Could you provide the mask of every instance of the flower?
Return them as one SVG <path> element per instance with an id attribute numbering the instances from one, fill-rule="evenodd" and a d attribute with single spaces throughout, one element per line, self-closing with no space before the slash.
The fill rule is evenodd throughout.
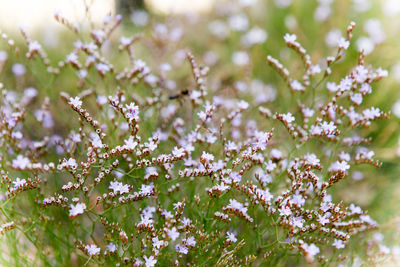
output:
<path id="1" fill-rule="evenodd" d="M 18 176 L 14 182 L 13 180 L 14 185 L 14 189 L 15 188 L 23 187 L 26 183 L 26 180 L 24 179 L 21 180 Z"/>
<path id="2" fill-rule="evenodd" d="M 171 228 L 173 229 L 167 229 L 167 235 L 173 240 L 171 241 L 175 241 L 179 236 L 179 233 L 176 228 L 176 227 Z"/>
<path id="3" fill-rule="evenodd" d="M 281 114 L 282 118 L 286 123 L 290 123 L 294 121 L 295 119 L 293 115 L 289 112 L 285 114 Z"/>
<path id="4" fill-rule="evenodd" d="M 107 246 L 106 244 L 106 249 L 112 253 L 116 251 L 116 245 L 111 242 L 111 244 L 110 242 Z"/>
<path id="5" fill-rule="evenodd" d="M 155 256 L 146 257 L 148 256 L 143 256 L 145 262 L 145 266 L 148 267 L 154 267 L 157 262 L 157 260 L 153 257 Z"/>
<path id="6" fill-rule="evenodd" d="M 77 96 L 74 98 L 70 97 L 69 101 L 68 103 L 73 106 L 73 107 L 77 109 L 81 108 L 82 102 L 78 96 Z"/>
<path id="7" fill-rule="evenodd" d="M 312 257 L 318 254 L 319 254 L 320 250 L 315 244 L 311 244 L 309 245 L 306 243 L 305 242 L 302 246 L 306 254 L 308 254 Z"/>
<path id="8" fill-rule="evenodd" d="M 338 47 L 338 48 L 347 50 L 350 44 L 350 42 L 344 38 L 342 36 L 338 41 L 337 43 Z"/>
<path id="9" fill-rule="evenodd" d="M 235 234 L 228 231 L 227 233 L 227 237 L 226 238 L 228 242 L 232 242 L 233 243 L 237 242 L 237 239 Z"/>
<path id="10" fill-rule="evenodd" d="M 296 34 L 292 34 L 286 33 L 284 36 L 284 38 L 285 42 L 290 43 L 291 43 L 295 42 L 297 38 Z"/>
<path id="11" fill-rule="evenodd" d="M 71 204 L 70 206 L 69 215 L 70 217 L 74 217 L 80 214 L 83 214 L 85 209 L 86 209 L 86 205 L 83 203 L 78 203 L 75 205 Z"/>
<path id="12" fill-rule="evenodd" d="M 345 245 L 343 241 L 339 239 L 335 239 L 333 244 L 331 245 L 337 248 L 335 249 L 341 249 L 345 247 Z"/>
<path id="13" fill-rule="evenodd" d="M 94 256 L 99 255 L 101 249 L 94 244 L 90 244 L 92 245 L 87 245 L 86 244 L 85 249 L 89 255 L 90 256 Z"/>
<path id="14" fill-rule="evenodd" d="M 176 245 L 175 250 L 176 248 L 177 253 L 182 254 L 187 254 L 188 252 L 188 248 L 186 246 L 182 245 Z"/>

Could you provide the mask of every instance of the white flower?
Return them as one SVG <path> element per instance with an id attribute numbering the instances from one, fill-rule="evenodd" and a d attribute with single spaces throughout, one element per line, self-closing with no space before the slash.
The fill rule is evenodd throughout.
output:
<path id="1" fill-rule="evenodd" d="M 106 64 L 102 63 L 98 63 L 97 65 L 96 63 L 96 69 L 103 74 L 104 74 L 109 71 L 110 71 L 110 66 Z"/>
<path id="2" fill-rule="evenodd" d="M 295 227 L 302 228 L 303 226 L 304 221 L 302 216 L 299 216 L 295 217 L 291 217 L 290 222 L 291 220 L 291 224 Z"/>
<path id="3" fill-rule="evenodd" d="M 173 156 L 177 158 L 183 157 L 185 155 L 185 151 L 184 148 L 179 148 L 175 146 L 172 151 Z"/>
<path id="4" fill-rule="evenodd" d="M 292 34 L 286 33 L 284 36 L 284 38 L 285 42 L 290 43 L 291 43 L 295 42 L 297 38 L 296 34 Z"/>
<path id="5" fill-rule="evenodd" d="M 152 238 L 153 246 L 154 248 L 159 249 L 164 245 L 164 241 L 163 240 L 159 240 L 157 235 L 156 237 Z"/>
<path id="6" fill-rule="evenodd" d="M 320 161 L 314 153 L 307 153 L 304 157 L 304 158 L 307 162 L 308 164 L 313 165 L 317 165 L 321 162 Z"/>
<path id="7" fill-rule="evenodd" d="M 120 38 L 120 42 L 123 46 L 127 46 L 128 45 L 132 42 L 132 38 L 127 37 L 123 36 Z"/>
<path id="8" fill-rule="evenodd" d="M 363 99 L 362 94 L 358 93 L 351 95 L 350 99 L 357 105 L 360 105 L 362 103 Z"/>
<path id="9" fill-rule="evenodd" d="M 83 203 L 78 203 L 75 205 L 71 204 L 70 206 L 69 215 L 70 217 L 74 217 L 80 214 L 83 214 L 85 209 L 86 209 L 86 205 Z"/>
<path id="10" fill-rule="evenodd" d="M 89 255 L 90 256 L 95 256 L 99 254 L 100 252 L 100 248 L 95 245 L 96 244 L 92 244 L 90 245 L 86 245 L 85 248 L 87 252 Z"/>
<path id="11" fill-rule="evenodd" d="M 22 169 L 22 170 L 29 166 L 30 162 L 31 163 L 29 159 L 28 158 L 21 155 L 18 155 L 16 159 L 13 159 L 12 164 L 13 167 L 16 168 Z"/>
<path id="12" fill-rule="evenodd" d="M 290 123 L 294 121 L 295 119 L 295 117 L 289 112 L 285 114 L 281 114 L 282 118 L 285 122 Z"/>
<path id="13" fill-rule="evenodd" d="M 124 185 L 120 182 L 115 181 L 115 182 L 113 181 L 111 182 L 110 183 L 109 189 L 112 189 L 114 192 L 115 193 L 119 192 L 121 194 L 128 193 L 129 191 L 129 185 Z"/>
<path id="14" fill-rule="evenodd" d="M 305 204 L 305 200 L 303 196 L 300 194 L 296 194 L 292 195 L 292 197 L 290 201 L 291 204 L 302 206 Z"/>
<path id="15" fill-rule="evenodd" d="M 176 245 L 175 250 L 176 248 L 177 253 L 182 254 L 187 254 L 188 252 L 188 248 L 186 246 L 182 245 Z"/>
<path id="16" fill-rule="evenodd" d="M 154 188 L 154 187 L 153 183 L 152 183 L 148 185 L 142 184 L 140 191 L 141 194 L 145 195 L 149 195 L 153 192 Z"/>
<path id="17" fill-rule="evenodd" d="M 282 207 L 280 210 L 279 208 L 280 216 L 291 216 L 292 214 L 292 210 L 291 212 L 290 208 L 286 207 Z"/>
<path id="18" fill-rule="evenodd" d="M 42 47 L 40 43 L 37 43 L 39 42 L 35 40 L 35 41 L 30 42 L 29 45 L 29 50 L 30 52 L 39 51 Z"/>
<path id="19" fill-rule="evenodd" d="M 244 110 L 248 108 L 249 106 L 249 105 L 246 101 L 242 100 L 238 102 L 238 105 L 239 109 Z"/>
<path id="20" fill-rule="evenodd" d="M 179 233 L 176 228 L 176 227 L 171 228 L 173 229 L 167 229 L 167 235 L 173 240 L 171 241 L 175 241 L 179 236 Z"/>
<path id="21" fill-rule="evenodd" d="M 344 38 L 343 37 L 339 39 L 337 43 L 337 44 L 340 49 L 344 49 L 347 50 L 350 44 L 350 42 Z"/>
<path id="22" fill-rule="evenodd" d="M 339 239 L 335 239 L 333 244 L 331 245 L 337 248 L 335 249 L 341 249 L 345 247 L 345 245 L 343 241 Z"/>
<path id="23" fill-rule="evenodd" d="M 312 257 L 318 254 L 319 254 L 320 250 L 315 244 L 311 244 L 309 245 L 306 243 L 305 242 L 302 246 L 306 253 L 310 255 Z"/>
<path id="24" fill-rule="evenodd" d="M 125 147 L 130 150 L 134 150 L 136 148 L 137 144 L 137 142 L 135 141 L 133 136 L 130 136 L 128 140 L 124 140 L 125 144 Z"/>
<path id="25" fill-rule="evenodd" d="M 106 249 L 111 252 L 112 252 L 112 253 L 116 251 L 116 247 L 114 243 L 113 245 L 112 241 L 111 244 L 110 242 L 107 246 L 106 244 Z"/>
<path id="26" fill-rule="evenodd" d="M 214 155 L 211 154 L 204 151 L 203 152 L 201 158 L 203 160 L 206 162 L 213 161 L 214 159 Z"/>
<path id="27" fill-rule="evenodd" d="M 190 237 L 185 240 L 187 245 L 193 247 L 197 244 L 196 243 L 195 237 L 192 236 Z"/>
<path id="28" fill-rule="evenodd" d="M 332 92 L 336 92 L 338 89 L 338 87 L 335 82 L 327 82 L 326 86 L 329 91 Z"/>
<path id="29" fill-rule="evenodd" d="M 77 96 L 74 98 L 70 97 L 68 104 L 70 104 L 71 105 L 77 109 L 81 108 L 82 102 L 78 96 Z"/>
<path id="30" fill-rule="evenodd" d="M 337 172 L 339 171 L 346 172 L 350 167 L 350 165 L 345 161 L 337 161 L 335 162 L 330 166 L 329 171 Z"/>
<path id="31" fill-rule="evenodd" d="M 328 214 L 324 214 L 322 217 L 322 215 L 318 215 L 318 222 L 322 225 L 324 225 L 330 222 L 329 219 L 330 213 L 326 213 Z"/>
<path id="32" fill-rule="evenodd" d="M 304 91 L 305 89 L 305 88 L 299 81 L 295 80 L 293 80 L 290 84 L 291 88 L 296 91 Z"/>
<path id="33" fill-rule="evenodd" d="M 352 213 L 358 214 L 362 214 L 362 209 L 358 206 L 357 206 L 352 203 L 351 203 L 349 207 Z"/>
<path id="34" fill-rule="evenodd" d="M 233 243 L 237 242 L 237 239 L 235 234 L 230 232 L 227 232 L 227 237 L 226 237 L 228 242 L 232 242 Z"/>
<path id="35" fill-rule="evenodd" d="M 95 133 L 91 133 L 91 141 L 94 148 L 103 148 L 104 146 L 99 136 Z"/>
<path id="36" fill-rule="evenodd" d="M 151 257 L 144 256 L 143 259 L 144 257 L 145 265 L 147 267 L 154 267 L 157 262 L 157 260 L 153 257 L 155 256 L 149 256 Z"/>
<path id="37" fill-rule="evenodd" d="M 15 188 L 23 187 L 26 183 L 26 180 L 24 179 L 21 180 L 18 176 L 15 181 L 13 181 L 14 185 L 14 189 Z"/>
<path id="38" fill-rule="evenodd" d="M 127 110 L 128 108 L 128 113 L 126 115 L 127 118 L 130 119 L 136 119 L 138 117 L 139 113 L 139 107 L 132 102 L 128 105 L 126 105 Z"/>

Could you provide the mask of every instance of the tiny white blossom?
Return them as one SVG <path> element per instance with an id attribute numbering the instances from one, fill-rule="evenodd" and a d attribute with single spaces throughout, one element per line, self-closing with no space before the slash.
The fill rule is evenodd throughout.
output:
<path id="1" fill-rule="evenodd" d="M 82 102 L 78 96 L 77 96 L 74 98 L 70 97 L 69 101 L 68 103 L 74 107 L 78 109 L 81 108 Z"/>
<path id="2" fill-rule="evenodd" d="M 95 256 L 99 254 L 100 252 L 100 248 L 95 245 L 96 244 L 92 244 L 90 245 L 86 245 L 85 248 L 87 252 L 89 255 L 90 256 Z"/>
<path id="3" fill-rule="evenodd" d="M 83 203 L 78 203 L 75 205 L 71 204 L 70 207 L 69 211 L 69 215 L 70 217 L 74 217 L 80 214 L 83 214 L 85 209 L 86 209 L 86 205 Z"/>

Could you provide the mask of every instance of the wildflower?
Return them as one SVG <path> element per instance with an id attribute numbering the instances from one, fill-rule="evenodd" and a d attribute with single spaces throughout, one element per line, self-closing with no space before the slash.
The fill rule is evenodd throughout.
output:
<path id="1" fill-rule="evenodd" d="M 130 119 L 136 119 L 138 117 L 139 113 L 139 107 L 132 102 L 128 105 L 126 105 L 126 107 L 128 110 L 127 118 Z"/>
<path id="2" fill-rule="evenodd" d="M 110 66 L 106 64 L 102 63 L 98 63 L 97 65 L 96 63 L 96 68 L 100 74 L 104 76 L 106 73 L 110 71 Z"/>
<path id="3" fill-rule="evenodd" d="M 293 80 L 290 84 L 291 88 L 296 91 L 304 91 L 305 89 L 305 88 L 299 81 L 295 80 Z"/>
<path id="4" fill-rule="evenodd" d="M 354 94 L 349 98 L 357 105 L 360 105 L 361 104 L 363 99 L 362 94 L 358 93 Z"/>
<path id="5" fill-rule="evenodd" d="M 297 37 L 295 34 L 291 34 L 287 33 L 284 35 L 284 38 L 285 42 L 290 43 L 294 43 L 296 41 Z"/>
<path id="6" fill-rule="evenodd" d="M 302 216 L 298 216 L 296 217 L 292 217 L 290 218 L 291 224 L 295 227 L 302 228 L 303 226 L 304 220 Z"/>
<path id="7" fill-rule="evenodd" d="M 186 246 L 182 245 L 176 245 L 175 250 L 176 248 L 177 253 L 182 254 L 187 254 L 188 252 L 188 248 Z"/>
<path id="8" fill-rule="evenodd" d="M 197 244 L 196 243 L 195 237 L 191 236 L 192 237 L 188 237 L 185 241 L 188 246 L 193 247 Z"/>
<path id="9" fill-rule="evenodd" d="M 342 37 L 342 38 L 339 39 L 337 43 L 338 47 L 341 49 L 347 50 L 350 44 L 350 42 L 346 40 L 346 39 Z"/>
<path id="10" fill-rule="evenodd" d="M 103 148 L 104 146 L 101 139 L 100 138 L 96 133 L 91 133 L 91 140 L 93 147 L 98 148 Z"/>
<path id="11" fill-rule="evenodd" d="M 177 158 L 180 158 L 184 156 L 185 154 L 185 150 L 183 148 L 179 148 L 175 146 L 172 151 L 173 156 Z"/>
<path id="12" fill-rule="evenodd" d="M 336 83 L 332 82 L 327 82 L 326 86 L 329 91 L 332 92 L 336 92 L 338 89 L 338 85 L 337 87 Z"/>
<path id="13" fill-rule="evenodd" d="M 292 195 L 290 202 L 291 204 L 296 205 L 303 206 L 305 204 L 305 200 L 303 196 L 299 194 L 296 194 Z"/>
<path id="14" fill-rule="evenodd" d="M 318 222 L 323 226 L 331 221 L 329 221 L 330 213 L 328 213 L 323 215 L 318 215 Z"/>
<path id="15" fill-rule="evenodd" d="M 99 255 L 100 251 L 100 248 L 95 245 L 96 244 L 92 244 L 90 245 L 86 245 L 85 248 L 87 252 L 89 255 L 90 256 L 94 256 Z"/>
<path id="16" fill-rule="evenodd" d="M 173 240 L 171 241 L 175 241 L 179 236 L 179 233 L 176 228 L 176 227 L 171 228 L 173 229 L 167 229 L 167 235 Z"/>
<path id="17" fill-rule="evenodd" d="M 70 97 L 69 101 L 68 103 L 73 106 L 73 107 L 77 109 L 81 108 L 82 102 L 78 96 L 77 96 L 74 98 Z"/>
<path id="18" fill-rule="evenodd" d="M 307 153 L 304 158 L 305 158 L 306 162 L 311 165 L 317 165 L 321 162 L 320 161 L 314 153 Z"/>
<path id="19" fill-rule="evenodd" d="M 291 216 L 292 214 L 292 210 L 291 212 L 290 208 L 286 207 L 281 207 L 283 208 L 279 209 L 280 216 Z"/>
<path id="20" fill-rule="evenodd" d="M 339 171 L 346 172 L 350 167 L 350 165 L 345 161 L 337 161 L 335 162 L 330 166 L 329 171 L 337 172 Z"/>
<path id="21" fill-rule="evenodd" d="M 282 118 L 286 123 L 290 123 L 294 121 L 295 119 L 293 115 L 289 112 L 286 114 L 281 114 Z"/>
<path id="22" fill-rule="evenodd" d="M 14 182 L 13 180 L 14 188 L 17 188 L 22 187 L 26 184 L 26 180 L 24 179 L 20 179 L 18 176 Z"/>
<path id="23" fill-rule="evenodd" d="M 115 193 L 119 192 L 120 194 L 129 193 L 129 185 L 124 185 L 120 182 L 115 182 L 117 181 L 113 182 L 114 181 L 110 182 L 109 190 L 110 189 L 112 189 L 114 192 Z"/>
<path id="24" fill-rule="evenodd" d="M 153 190 L 154 190 L 154 186 L 152 182 L 151 184 L 148 185 L 142 184 L 140 191 L 140 193 L 144 195 L 148 195 L 152 194 Z"/>
<path id="25" fill-rule="evenodd" d="M 27 157 L 25 157 L 22 155 L 18 155 L 16 159 L 13 159 L 12 164 L 12 165 L 14 168 L 18 168 L 23 170 L 28 167 L 31 162 L 30 161 Z"/>
<path id="26" fill-rule="evenodd" d="M 136 148 L 137 144 L 137 143 L 138 142 L 134 141 L 134 137 L 132 136 L 130 136 L 128 140 L 124 140 L 125 144 L 125 146 L 123 146 L 129 150 L 134 150 Z"/>
<path id="27" fill-rule="evenodd" d="M 111 244 L 110 242 L 107 246 L 106 244 L 106 249 L 112 253 L 116 251 L 116 245 L 111 242 Z"/>
<path id="28" fill-rule="evenodd" d="M 157 262 L 157 261 L 154 256 L 147 257 L 146 255 L 144 256 L 143 257 L 145 262 L 145 266 L 148 267 L 154 267 Z"/>
<path id="29" fill-rule="evenodd" d="M 204 162 L 209 162 L 214 160 L 214 155 L 211 154 L 204 151 L 203 152 L 201 158 Z"/>
<path id="30" fill-rule="evenodd" d="M 236 243 L 237 241 L 236 234 L 234 233 L 232 233 L 228 231 L 227 233 L 227 237 L 226 238 L 228 242 Z"/>
<path id="31" fill-rule="evenodd" d="M 244 110 L 248 108 L 249 106 L 249 105 L 246 101 L 242 100 L 238 102 L 238 105 L 239 109 Z"/>
<path id="32" fill-rule="evenodd" d="M 70 217 L 74 217 L 80 214 L 83 214 L 85 209 L 86 209 L 86 205 L 83 203 L 78 203 L 75 205 L 71 204 L 70 207 L 69 211 L 69 215 Z"/>
<path id="33" fill-rule="evenodd" d="M 333 244 L 331 245 L 333 246 L 337 249 L 341 249 L 345 247 L 345 245 L 343 241 L 339 239 L 335 239 Z"/>
<path id="34" fill-rule="evenodd" d="M 303 246 L 302 246 L 305 251 L 305 253 L 310 255 L 312 257 L 318 254 L 319 254 L 320 250 L 315 244 L 311 244 L 309 245 L 306 243 L 304 243 Z"/>
<path id="35" fill-rule="evenodd" d="M 159 249 L 164 245 L 164 241 L 158 239 L 158 236 L 157 236 L 153 238 L 152 237 L 153 246 L 154 248 Z"/>

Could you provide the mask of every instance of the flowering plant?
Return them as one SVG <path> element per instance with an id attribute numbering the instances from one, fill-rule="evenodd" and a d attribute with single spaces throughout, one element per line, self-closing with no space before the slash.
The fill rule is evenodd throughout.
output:
<path id="1" fill-rule="evenodd" d="M 375 121 L 389 116 L 377 107 L 365 107 L 362 100 L 370 94 L 375 83 L 387 75 L 387 71 L 364 64 L 364 53 L 360 52 L 358 60 L 343 78 L 336 79 L 332 74 L 350 45 L 355 23 L 349 25 L 343 38 L 338 38 L 336 54 L 314 64 L 295 34 L 285 34 L 282 42 L 298 56 L 303 68 L 301 75 L 289 69 L 271 54 L 265 61 L 287 85 L 290 97 L 282 108 L 256 104 L 251 100 L 229 97 L 229 93 L 216 94 L 208 89 L 209 67 L 199 65 L 190 51 L 185 54 L 194 78 L 186 92 L 171 96 L 167 89 L 166 73 L 172 70 L 171 64 L 161 64 L 159 74 L 153 71 L 146 62 L 134 56 L 134 44 L 143 41 L 155 46 L 169 37 L 160 35 L 150 41 L 138 36 L 120 38 L 117 50 L 128 54 L 129 60 L 125 68 L 103 56 L 102 50 L 123 17 L 106 17 L 103 27 L 90 31 L 90 41 L 76 41 L 73 50 L 55 67 L 38 41 L 32 40 L 25 29 L 20 29 L 28 47 L 26 59 L 39 61 L 44 65 L 52 86 L 64 75 L 68 78 L 72 69 L 76 71 L 78 80 L 74 89 L 58 94 L 63 101 L 58 110 L 53 110 L 49 95 L 34 115 L 44 128 L 51 129 L 57 122 L 60 133 L 47 135 L 45 131 L 36 131 L 30 111 L 39 93 L 35 88 L 27 88 L 22 94 L 2 87 L 0 116 L 1 142 L 1 184 L 4 192 L 1 208 L 3 223 L 0 233 L 15 233 L 11 238 L 23 235 L 38 258 L 46 264 L 54 264 L 54 260 L 66 259 L 78 262 L 131 264 L 135 266 L 176 265 L 223 265 L 276 264 L 281 261 L 315 261 L 325 264 L 344 261 L 353 256 L 347 244 L 359 241 L 365 233 L 378 227 L 377 222 L 359 207 L 333 198 L 331 194 L 337 185 L 347 178 L 357 165 L 364 164 L 380 167 L 380 162 L 374 158 L 374 152 L 366 147 L 370 142 L 359 129 L 369 127 Z M 19 82 L 23 81 L 26 71 L 24 65 L 13 65 L 13 71 Z M 58 13 L 55 18 L 75 32 L 80 30 Z M 259 30 L 244 42 L 251 43 L 263 39 Z M 236 54 L 233 60 L 239 64 L 248 60 L 247 54 Z M 3 37 L 16 52 L 14 41 Z M 64 250 L 55 250 L 54 246 L 62 246 Z M 53 120 L 62 115 L 64 120 Z M 53 92 L 51 98 L 58 98 Z"/>

